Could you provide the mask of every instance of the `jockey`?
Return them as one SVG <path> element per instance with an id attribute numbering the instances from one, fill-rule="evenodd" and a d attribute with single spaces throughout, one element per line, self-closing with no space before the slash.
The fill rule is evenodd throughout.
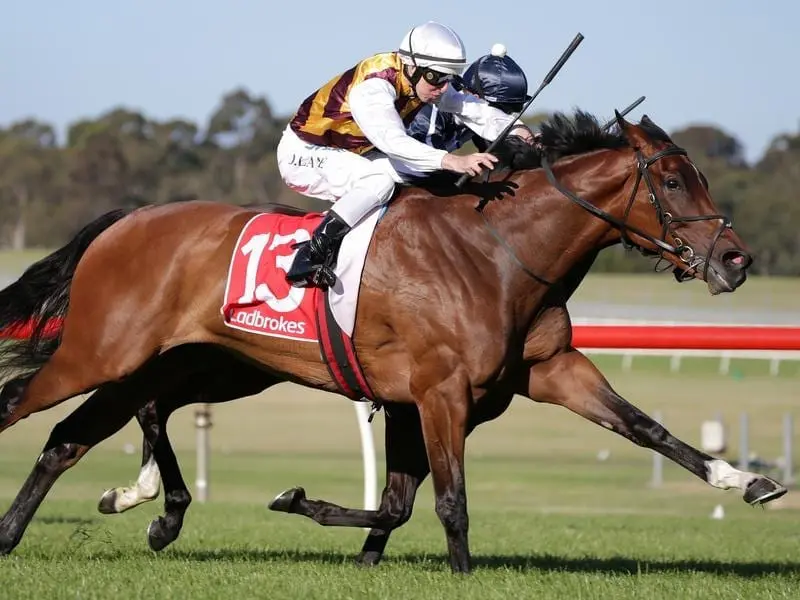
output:
<path id="1" fill-rule="evenodd" d="M 490 53 L 473 62 L 464 73 L 458 87 L 485 100 L 491 105 L 507 113 L 520 113 L 529 99 L 527 78 L 523 70 L 507 53 L 506 47 L 501 44 L 494 44 Z M 454 114 L 441 112 L 435 104 L 426 104 L 417 113 L 407 128 L 409 135 L 431 146 L 451 152 L 458 149 L 471 140 L 480 151 L 485 151 L 488 144 Z M 527 127 L 521 123 L 511 130 Z"/>
<path id="2" fill-rule="evenodd" d="M 363 60 L 310 95 L 301 105 L 284 131 L 277 149 L 278 166 L 283 180 L 291 188 L 305 195 L 335 202 L 314 232 L 310 241 L 298 244 L 295 258 L 287 274 L 287 280 L 296 288 L 311 285 L 331 286 L 335 281 L 332 268 L 343 236 L 365 216 L 391 199 L 396 184 L 405 181 L 408 175 L 444 170 L 477 176 L 483 168 L 491 169 L 498 159 L 485 153 L 458 155 L 428 145 L 408 135 L 406 126 L 425 103 L 436 103 L 440 112 L 457 114 L 463 123 L 483 139 L 493 140 L 514 118 L 472 94 L 454 89 L 448 84 L 463 72 L 466 65 L 466 52 L 460 37 L 450 28 L 435 22 L 428 22 L 414 28 L 405 35 L 397 51 L 377 54 Z M 530 130 L 517 130 L 516 134 L 530 140 Z"/>

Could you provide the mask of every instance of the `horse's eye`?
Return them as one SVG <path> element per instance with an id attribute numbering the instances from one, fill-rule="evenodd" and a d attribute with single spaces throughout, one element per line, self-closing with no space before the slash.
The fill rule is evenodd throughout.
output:
<path id="1" fill-rule="evenodd" d="M 665 184 L 668 190 L 677 190 L 681 188 L 681 185 L 679 180 L 675 178 L 671 178 L 666 180 Z"/>

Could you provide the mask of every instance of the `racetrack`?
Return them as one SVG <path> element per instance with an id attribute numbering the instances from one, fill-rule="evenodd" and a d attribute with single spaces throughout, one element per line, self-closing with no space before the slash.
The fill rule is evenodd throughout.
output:
<path id="1" fill-rule="evenodd" d="M 96 449 L 57 483 L 17 550 L 3 562 L 0 574 L 4 598 L 105 598 L 125 596 L 155 598 L 478 598 L 794 598 L 800 579 L 798 499 L 791 490 L 775 511 L 745 506 L 737 492 L 712 489 L 670 463 L 665 468 L 665 487 L 649 489 L 651 454 L 558 408 L 516 400 L 507 414 L 478 430 L 468 443 L 467 480 L 475 573 L 467 579 L 448 573 L 443 530 L 435 517 L 429 481 L 422 487 L 413 519 L 393 537 L 385 563 L 367 572 L 350 564 L 363 540 L 363 531 L 321 527 L 296 515 L 272 513 L 264 505 L 281 490 L 302 483 L 311 497 L 322 497 L 341 504 L 361 505 L 362 487 L 359 443 L 352 407 L 342 398 L 283 384 L 260 396 L 214 408 L 211 502 L 190 507 L 181 539 L 157 556 L 146 547 L 145 527 L 160 510 L 160 501 L 118 516 L 100 516 L 94 508 L 103 488 L 132 482 L 138 471 L 139 432 L 131 425 Z M 751 449 L 770 461 L 781 453 L 780 420 L 785 411 L 797 409 L 797 371 L 782 370 L 780 378 L 767 377 L 764 363 L 735 363 L 729 377 L 715 375 L 714 361 L 692 363 L 680 377 L 667 374 L 667 360 L 643 359 L 632 373 L 620 373 L 615 360 L 602 357 L 605 372 L 618 390 L 648 412 L 660 410 L 669 429 L 692 444 L 699 444 L 700 421 L 719 411 L 733 428 L 730 446 L 734 458 L 738 447 L 736 424 L 740 410 L 751 414 Z M 80 400 L 76 399 L 20 423 L 0 437 L 0 497 L 6 506 L 21 485 L 53 424 Z M 188 483 L 194 481 L 194 433 L 190 406 L 175 415 L 171 431 Z M 727 516 L 722 522 L 708 518 L 717 503 L 723 504 Z M 373 425 L 378 443 L 382 440 L 382 412 Z M 135 454 L 125 454 L 125 444 L 135 444 Z M 601 450 L 610 452 L 606 461 L 597 460 Z"/>

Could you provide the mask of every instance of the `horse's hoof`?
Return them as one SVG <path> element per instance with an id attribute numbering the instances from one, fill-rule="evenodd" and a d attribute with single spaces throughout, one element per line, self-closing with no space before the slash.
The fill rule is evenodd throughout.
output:
<path id="1" fill-rule="evenodd" d="M 163 517 L 158 517 L 150 523 L 147 530 L 148 544 L 153 551 L 158 552 L 166 547 L 175 540 L 177 536 L 170 533 L 166 526 L 166 522 Z"/>
<path id="2" fill-rule="evenodd" d="M 11 539 L 5 536 L 0 535 L 0 556 L 7 556 L 13 551 L 17 544 Z"/>
<path id="3" fill-rule="evenodd" d="M 103 494 L 98 504 L 98 511 L 102 514 L 117 514 L 120 512 L 117 508 L 117 493 L 116 489 L 108 489 Z"/>
<path id="4" fill-rule="evenodd" d="M 298 503 L 306 498 L 305 490 L 301 487 L 295 487 L 282 492 L 277 496 L 267 505 L 270 510 L 281 512 L 291 513 Z"/>
<path id="5" fill-rule="evenodd" d="M 757 477 L 748 484 L 743 497 L 746 502 L 753 506 L 762 505 L 781 497 L 789 491 L 784 486 L 773 480 L 766 477 Z"/>
<path id="6" fill-rule="evenodd" d="M 356 565 L 362 567 L 367 568 L 376 567 L 380 562 L 382 557 L 382 553 L 371 551 L 362 552 L 357 556 L 356 561 Z"/>

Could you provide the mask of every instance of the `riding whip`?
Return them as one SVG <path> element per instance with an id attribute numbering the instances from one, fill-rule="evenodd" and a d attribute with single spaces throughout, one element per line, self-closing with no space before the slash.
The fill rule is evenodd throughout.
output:
<path id="1" fill-rule="evenodd" d="M 645 96 L 641 96 L 641 97 L 627 107 L 623 110 L 618 112 L 622 118 L 643 102 L 646 98 Z M 602 128 L 603 131 L 610 129 L 617 120 L 615 117 L 606 123 Z"/>

